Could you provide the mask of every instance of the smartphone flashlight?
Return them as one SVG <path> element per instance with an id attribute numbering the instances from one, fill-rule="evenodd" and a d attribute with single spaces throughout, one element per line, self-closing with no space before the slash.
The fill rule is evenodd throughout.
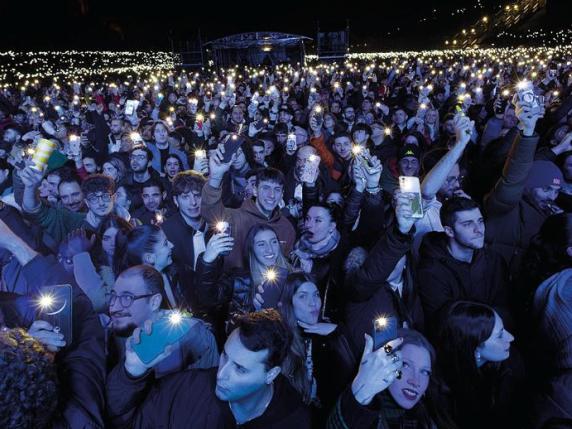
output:
<path id="1" fill-rule="evenodd" d="M 360 155 L 362 151 L 362 147 L 359 145 L 353 145 L 352 148 L 352 152 L 355 156 Z"/>
<path id="2" fill-rule="evenodd" d="M 181 313 L 178 311 L 173 311 L 169 316 L 169 323 L 174 326 L 175 326 L 179 325 L 182 321 L 183 317 Z"/>
<path id="3" fill-rule="evenodd" d="M 194 153 L 196 159 L 202 159 L 206 158 L 207 155 L 205 150 L 201 149 L 196 149 Z"/>
<path id="4" fill-rule="evenodd" d="M 378 329 L 382 329 L 386 327 L 388 323 L 388 319 L 385 317 L 380 317 L 375 320 L 376 325 Z"/>
<path id="5" fill-rule="evenodd" d="M 270 268 L 266 270 L 263 275 L 265 280 L 271 282 L 272 282 L 276 281 L 277 277 L 277 271 L 272 268 Z"/>
<path id="6" fill-rule="evenodd" d="M 220 233 L 224 233 L 228 230 L 229 226 L 230 226 L 228 222 L 222 221 L 220 221 L 216 223 L 216 230 Z"/>
<path id="7" fill-rule="evenodd" d="M 43 310 L 48 310 L 53 306 L 54 302 L 54 298 L 53 296 L 48 294 L 43 294 L 45 295 L 41 295 L 38 301 L 38 303 L 39 307 Z"/>
<path id="8" fill-rule="evenodd" d="M 387 127 L 384 129 L 384 133 L 386 136 L 390 136 L 391 134 L 391 128 Z"/>

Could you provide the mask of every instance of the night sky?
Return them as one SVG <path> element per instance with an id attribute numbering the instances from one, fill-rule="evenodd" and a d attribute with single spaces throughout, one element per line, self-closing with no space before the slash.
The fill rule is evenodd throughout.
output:
<path id="1" fill-rule="evenodd" d="M 315 37 L 318 19 L 323 30 L 339 30 L 345 27 L 347 18 L 350 22 L 353 51 L 364 51 L 388 48 L 428 48 L 440 44 L 446 36 L 481 16 L 488 14 L 506 2 L 487 0 L 430 1 L 424 0 L 394 1 L 307 1 L 253 1 L 227 3 L 210 1 L 200 4 L 195 1 L 172 1 L 156 2 L 157 7 L 148 2 L 125 0 L 57 0 L 42 2 L 28 2 L 21 0 L 1 0 L 0 5 L 0 50 L 41 49 L 108 49 L 112 50 L 151 49 L 170 50 L 170 39 L 183 40 L 195 37 L 200 27 L 203 42 L 223 36 L 247 31 L 264 30 L 289 32 Z M 551 17 L 569 16 L 570 0 L 549 0 Z M 451 16 L 453 11 L 466 7 L 467 12 Z M 555 19 L 545 20 L 554 24 Z M 560 4 L 563 9 L 556 11 Z"/>

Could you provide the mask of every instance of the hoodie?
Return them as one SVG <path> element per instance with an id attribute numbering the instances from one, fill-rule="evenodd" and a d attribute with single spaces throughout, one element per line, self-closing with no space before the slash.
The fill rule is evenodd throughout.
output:
<path id="1" fill-rule="evenodd" d="M 225 271 L 235 268 L 245 268 L 243 258 L 247 235 L 252 227 L 260 223 L 268 225 L 274 229 L 280 242 L 284 254 L 288 255 L 292 249 L 295 241 L 295 231 L 289 220 L 281 215 L 280 209 L 277 207 L 269 218 L 262 214 L 252 199 L 246 199 L 239 209 L 225 208 L 222 202 L 222 189 L 218 189 L 207 184 L 202 188 L 201 215 L 211 226 L 220 221 L 226 221 L 231 225 L 232 235 L 235 241 L 233 249 L 229 255 L 225 257 L 224 266 Z"/>
<path id="2" fill-rule="evenodd" d="M 459 300 L 467 300 L 483 303 L 499 309 L 504 307 L 507 303 L 508 281 L 508 271 L 503 258 L 491 249 L 486 247 L 475 251 L 471 263 L 456 260 L 449 252 L 447 247 L 448 239 L 444 232 L 428 232 L 424 238 L 420 250 L 420 257 L 418 269 L 419 294 L 427 320 L 434 322 L 440 309 L 446 304 Z"/>

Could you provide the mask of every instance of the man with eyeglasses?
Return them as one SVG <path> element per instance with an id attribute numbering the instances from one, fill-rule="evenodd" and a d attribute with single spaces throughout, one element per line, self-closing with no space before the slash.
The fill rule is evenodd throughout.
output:
<path id="1" fill-rule="evenodd" d="M 85 202 L 88 209 L 87 213 L 75 212 L 62 207 L 50 207 L 40 200 L 37 190 L 43 178 L 43 173 L 31 167 L 25 167 L 20 175 L 25 187 L 22 205 L 23 211 L 29 220 L 38 225 L 53 239 L 56 243 L 45 242 L 48 246 L 52 248 L 66 238 L 71 231 L 80 228 L 88 230 L 96 230 L 104 219 L 112 213 L 114 207 L 115 193 L 115 185 L 112 179 L 101 174 L 94 174 L 87 178 L 81 185 L 81 190 L 85 198 Z"/>
<path id="2" fill-rule="evenodd" d="M 125 340 L 132 335 L 135 328 L 143 328 L 145 320 L 156 320 L 167 307 L 168 303 L 164 293 L 164 285 L 162 275 L 155 268 L 145 265 L 138 265 L 129 268 L 121 273 L 116 280 L 112 290 L 106 297 L 109 304 L 109 325 L 110 330 L 107 341 L 108 347 L 108 369 L 125 360 Z M 188 368 L 211 368 L 217 366 L 219 357 L 216 342 L 214 336 L 205 323 L 193 317 L 191 332 L 175 345 L 176 351 L 154 368 L 156 378 Z"/>

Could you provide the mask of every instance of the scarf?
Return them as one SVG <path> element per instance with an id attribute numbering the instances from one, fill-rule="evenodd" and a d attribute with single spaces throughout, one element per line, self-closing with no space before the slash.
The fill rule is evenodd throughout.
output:
<path id="1" fill-rule="evenodd" d="M 291 253 L 291 258 L 294 262 L 294 264 L 298 263 L 303 268 L 305 272 L 310 272 L 314 259 L 326 258 L 331 252 L 335 250 L 339 243 L 340 239 L 340 234 L 338 230 L 334 229 L 325 239 L 318 243 L 313 244 L 309 242 L 306 235 L 303 235 L 295 245 L 294 249 Z"/>

